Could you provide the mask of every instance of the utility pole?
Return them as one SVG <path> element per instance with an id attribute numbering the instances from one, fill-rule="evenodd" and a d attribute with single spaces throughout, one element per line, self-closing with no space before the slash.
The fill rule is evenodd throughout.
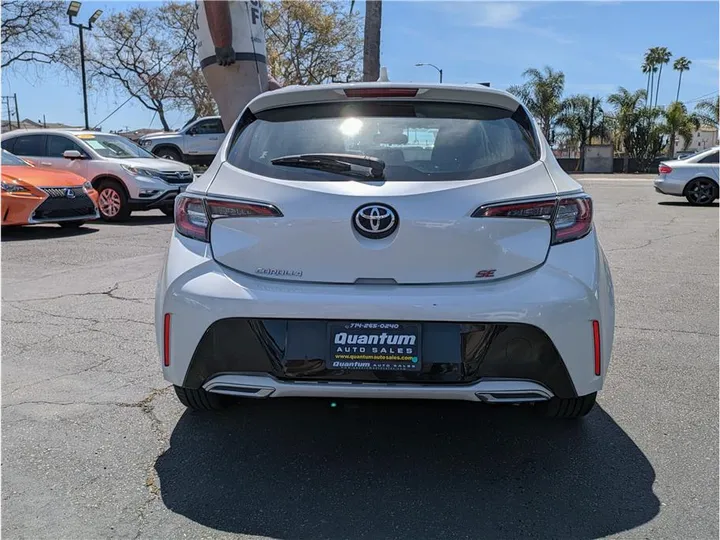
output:
<path id="1" fill-rule="evenodd" d="M 382 0 L 367 0 L 366 5 L 364 33 L 363 75 L 363 81 L 368 82 L 373 82 L 378 80 L 380 76 L 380 52 L 382 8 Z"/>
<path id="2" fill-rule="evenodd" d="M 6 102 L 8 118 L 8 130 L 12 130 L 12 118 L 11 113 L 9 95 L 8 97 L 4 97 L 5 102 Z"/>
<path id="3" fill-rule="evenodd" d="M 15 92 L 13 95 L 14 96 L 15 112 L 16 116 L 17 124 L 18 129 L 20 129 L 20 123 L 18 107 L 17 100 L 17 96 Z"/>

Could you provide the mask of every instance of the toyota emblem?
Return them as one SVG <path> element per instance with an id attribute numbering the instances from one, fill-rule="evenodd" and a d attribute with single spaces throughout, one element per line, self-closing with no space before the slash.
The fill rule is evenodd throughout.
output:
<path id="1" fill-rule="evenodd" d="M 381 239 L 390 236 L 397 228 L 399 223 L 399 219 L 395 210 L 391 207 L 387 205 L 379 203 L 371 203 L 359 207 L 355 212 L 353 218 L 353 223 L 355 228 L 359 234 L 367 238 L 374 239 Z"/>

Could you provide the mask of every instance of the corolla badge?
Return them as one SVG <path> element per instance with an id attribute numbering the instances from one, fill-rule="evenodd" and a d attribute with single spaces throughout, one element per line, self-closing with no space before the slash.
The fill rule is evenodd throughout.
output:
<path id="1" fill-rule="evenodd" d="M 377 203 L 372 203 L 361 206 L 354 212 L 353 219 L 353 224 L 358 233 L 366 238 L 375 239 L 381 239 L 390 236 L 397 229 L 399 222 L 399 218 L 396 211 L 388 205 Z"/>

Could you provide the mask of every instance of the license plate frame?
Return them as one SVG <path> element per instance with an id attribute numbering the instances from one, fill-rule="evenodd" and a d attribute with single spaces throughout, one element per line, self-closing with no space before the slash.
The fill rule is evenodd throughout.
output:
<path id="1" fill-rule="evenodd" d="M 360 371 L 381 371 L 418 373 L 422 371 L 422 327 L 421 323 L 400 322 L 331 321 L 327 324 L 328 336 L 328 351 L 327 368 L 333 370 Z"/>

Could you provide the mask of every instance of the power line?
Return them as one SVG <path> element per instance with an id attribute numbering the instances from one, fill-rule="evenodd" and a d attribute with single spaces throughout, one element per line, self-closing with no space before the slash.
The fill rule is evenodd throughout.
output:
<path id="1" fill-rule="evenodd" d="M 689 100 L 683 102 L 683 104 L 688 104 L 700 101 L 708 97 L 713 96 L 718 94 L 718 91 L 714 91 L 696 98 Z"/>

